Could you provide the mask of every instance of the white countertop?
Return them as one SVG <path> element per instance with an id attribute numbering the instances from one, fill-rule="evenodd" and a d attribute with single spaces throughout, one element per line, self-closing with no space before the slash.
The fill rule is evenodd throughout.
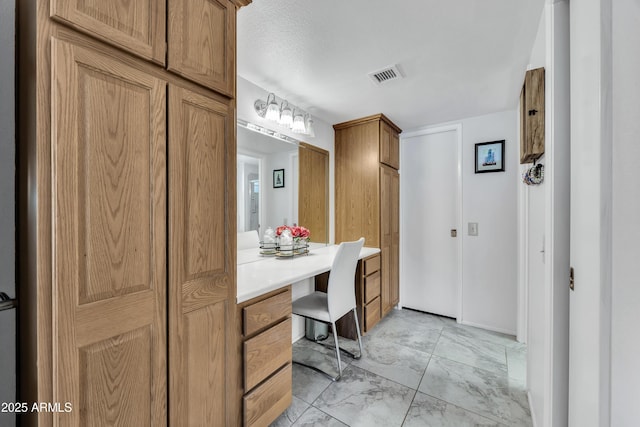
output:
<path id="1" fill-rule="evenodd" d="M 237 280 L 237 303 L 241 303 L 264 294 L 296 282 L 312 277 L 330 270 L 339 245 L 312 244 L 308 254 L 289 258 L 268 257 L 259 254 L 259 249 L 247 249 L 238 251 Z M 380 252 L 380 248 L 363 247 L 359 256 L 359 260 Z"/>

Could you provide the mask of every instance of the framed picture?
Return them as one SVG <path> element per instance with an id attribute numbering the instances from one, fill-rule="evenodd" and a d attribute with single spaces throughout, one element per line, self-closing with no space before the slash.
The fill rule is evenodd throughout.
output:
<path id="1" fill-rule="evenodd" d="M 496 172 L 501 172 L 505 171 L 504 158 L 505 140 L 480 143 L 475 144 L 475 173 Z"/>
<path id="2" fill-rule="evenodd" d="M 285 174 L 284 169 L 277 169 L 273 171 L 273 188 L 283 188 L 285 185 Z"/>

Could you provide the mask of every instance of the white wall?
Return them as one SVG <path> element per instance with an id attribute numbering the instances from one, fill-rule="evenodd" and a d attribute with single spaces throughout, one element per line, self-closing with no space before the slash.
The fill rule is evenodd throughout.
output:
<path id="1" fill-rule="evenodd" d="M 297 155 L 297 150 L 289 152 L 279 153 L 264 157 L 263 162 L 264 168 L 261 180 L 262 186 L 261 186 L 264 214 L 263 218 L 265 219 L 264 230 L 268 227 L 276 228 L 281 225 L 291 225 L 297 220 L 294 216 L 294 208 L 293 210 L 294 196 L 293 191 L 295 187 L 293 184 L 298 178 L 294 176 L 293 157 Z M 285 186 L 281 188 L 273 188 L 273 169 L 285 169 Z"/>
<path id="2" fill-rule="evenodd" d="M 527 386 L 529 393 L 530 407 L 535 425 L 542 426 L 548 410 L 545 405 L 547 358 L 548 347 L 546 341 L 549 323 L 546 307 L 547 297 L 545 278 L 545 258 L 544 253 L 546 241 L 545 231 L 545 219 L 547 182 L 543 181 L 540 185 L 528 186 L 520 181 L 518 185 L 518 190 L 524 202 L 524 208 L 527 212 L 519 211 L 523 216 L 525 235 L 522 239 L 525 246 L 520 249 L 525 251 L 524 261 L 526 265 L 526 283 L 521 286 L 527 291 L 527 330 L 526 334 L 527 352 Z M 547 46 L 547 21 L 544 9 L 540 19 L 535 41 L 531 52 L 528 69 L 545 68 L 545 77 L 548 78 L 548 73 L 546 60 Z M 521 174 L 533 164 L 524 164 L 519 166 Z M 547 101 L 545 122 L 548 126 L 549 103 Z M 545 165 L 545 154 L 537 162 Z M 548 140 L 547 131 L 544 137 Z"/>
<path id="3" fill-rule="evenodd" d="M 463 145 L 462 164 L 463 211 L 463 252 L 462 256 L 463 282 L 462 321 L 467 324 L 516 335 L 517 295 L 517 194 L 519 146 L 517 135 L 517 112 L 513 110 L 462 120 Z M 505 172 L 474 174 L 474 144 L 505 139 Z M 478 222 L 479 235 L 475 237 L 467 234 L 468 222 Z"/>
<path id="4" fill-rule="evenodd" d="M 519 143 L 517 137 L 517 113 L 511 110 L 433 126 L 434 128 L 459 123 L 462 127 L 462 223 L 459 235 L 462 239 L 462 305 L 461 322 L 467 324 L 511 334 L 516 333 L 517 289 L 517 188 Z M 505 139 L 505 172 L 475 174 L 475 144 Z M 468 236 L 467 229 L 469 222 L 478 222 L 479 236 Z M 426 129 L 419 128 L 405 131 L 410 133 Z M 402 159 L 406 162 L 420 159 Z M 405 207 L 401 202 L 401 210 Z"/>
<path id="5" fill-rule="evenodd" d="M 575 289 L 570 295 L 570 330 L 569 427 L 608 426 L 610 422 L 611 326 L 611 270 L 612 156 L 612 124 L 611 101 L 612 78 L 611 47 L 611 0 L 570 1 L 571 86 L 571 264 L 575 270 Z"/>
<path id="6" fill-rule="evenodd" d="M 527 264 L 521 266 L 525 280 L 520 286 L 527 291 L 527 326 L 526 341 L 528 345 L 527 370 L 527 382 L 533 421 L 536 426 L 563 426 L 567 424 L 568 378 L 568 331 L 569 293 L 567 283 L 569 268 L 569 94 L 568 32 L 569 7 L 566 1 L 547 2 L 542 15 L 535 43 L 532 49 L 529 68 L 545 67 L 545 154 L 537 161 L 545 165 L 545 181 L 537 186 L 520 185 L 520 221 L 523 225 L 520 250 L 526 253 L 521 259 Z M 521 165 L 522 172 L 532 165 Z"/>
<path id="7" fill-rule="evenodd" d="M 527 349 L 527 388 L 529 392 L 531 415 L 535 425 L 542 426 L 545 418 L 546 364 L 548 347 L 545 341 L 548 330 L 548 318 L 546 308 L 547 296 L 546 292 L 544 254 L 546 241 L 545 234 L 545 197 L 547 182 L 543 181 L 540 185 L 528 186 L 518 179 L 518 190 L 521 207 L 519 211 L 520 219 L 523 223 L 525 235 L 520 238 L 522 245 L 519 249 L 525 252 L 523 260 L 526 264 L 524 278 L 525 282 L 519 285 L 527 295 L 526 300 L 527 306 L 526 310 L 527 316 L 525 320 L 527 327 L 526 337 Z M 538 27 L 538 31 L 531 52 L 528 69 L 544 67 L 546 73 L 547 24 L 546 15 L 543 10 Z M 520 167 L 520 175 L 532 165 L 523 163 Z M 546 164 L 544 154 L 537 163 Z"/>
<path id="8" fill-rule="evenodd" d="M 640 257 L 640 221 L 640 193 L 637 180 L 640 155 L 640 85 L 640 57 L 635 53 L 640 45 L 640 6 L 637 0 L 618 0 L 613 3 L 613 193 L 613 210 L 612 214 L 613 234 L 612 254 L 613 264 L 612 278 L 611 367 L 611 426 L 625 427 L 638 425 L 640 418 L 640 367 L 638 363 L 640 352 L 640 342 L 638 330 L 640 323 L 640 281 L 638 273 L 638 261 Z"/>

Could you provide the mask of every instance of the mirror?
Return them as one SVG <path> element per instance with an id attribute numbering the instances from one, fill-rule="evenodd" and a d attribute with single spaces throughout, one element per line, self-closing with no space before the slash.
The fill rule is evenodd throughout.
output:
<path id="1" fill-rule="evenodd" d="M 281 225 L 301 225 L 310 229 L 312 242 L 329 243 L 328 222 L 329 204 L 328 189 L 328 152 L 306 143 L 288 143 L 238 125 L 237 131 L 237 233 L 253 230 L 257 230 L 260 237 L 268 226 L 274 228 Z"/>

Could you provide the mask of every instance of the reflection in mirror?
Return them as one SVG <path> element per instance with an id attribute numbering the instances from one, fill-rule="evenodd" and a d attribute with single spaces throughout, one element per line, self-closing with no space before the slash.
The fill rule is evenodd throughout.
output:
<path id="1" fill-rule="evenodd" d="M 242 126 L 237 127 L 237 192 L 237 223 L 238 233 L 256 229 L 261 238 L 267 227 L 275 228 L 281 225 L 301 225 L 310 229 L 313 242 L 328 243 L 328 153 L 309 144 L 285 142 L 263 134 L 249 130 Z M 273 170 L 284 169 L 284 187 L 274 186 Z"/>

